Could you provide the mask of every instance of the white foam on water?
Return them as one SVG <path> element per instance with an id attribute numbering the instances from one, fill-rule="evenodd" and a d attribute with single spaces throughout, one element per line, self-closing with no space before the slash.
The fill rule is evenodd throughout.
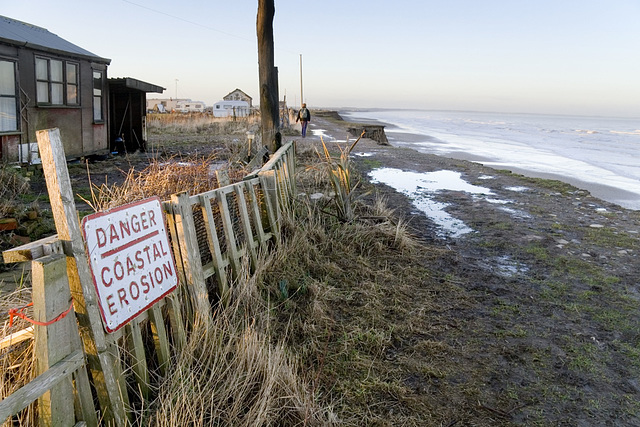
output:
<path id="1" fill-rule="evenodd" d="M 465 155 L 493 168 L 521 170 L 544 176 L 550 175 L 564 177 L 571 183 L 578 181 L 596 196 L 627 208 L 640 210 L 640 133 L 637 120 L 624 118 L 589 117 L 442 111 L 379 110 L 342 113 L 349 120 L 365 119 L 382 121 L 391 125 L 387 127 L 386 132 L 394 135 L 394 145 L 411 147 L 424 152 L 446 156 Z M 421 136 L 417 138 L 403 138 L 408 133 Z"/>

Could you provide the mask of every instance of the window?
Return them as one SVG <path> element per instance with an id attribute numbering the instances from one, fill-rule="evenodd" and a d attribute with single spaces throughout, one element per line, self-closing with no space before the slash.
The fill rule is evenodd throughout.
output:
<path id="1" fill-rule="evenodd" d="M 70 63 L 66 63 L 66 71 L 67 105 L 79 105 L 78 88 L 79 82 L 78 80 L 79 74 L 78 70 L 79 68 L 78 64 Z"/>
<path id="2" fill-rule="evenodd" d="M 11 61 L 0 60 L 0 132 L 10 131 L 14 131 L 18 130 L 17 109 L 16 82 L 15 64 Z"/>
<path id="3" fill-rule="evenodd" d="M 38 104 L 63 105 L 78 105 L 79 101 L 78 92 L 79 64 L 65 61 L 36 57 L 36 76 L 37 92 L 36 96 Z"/>
<path id="4" fill-rule="evenodd" d="M 102 101 L 103 93 L 103 76 L 102 71 L 98 71 L 94 70 L 93 73 L 93 117 L 95 122 L 99 122 L 103 121 Z"/>

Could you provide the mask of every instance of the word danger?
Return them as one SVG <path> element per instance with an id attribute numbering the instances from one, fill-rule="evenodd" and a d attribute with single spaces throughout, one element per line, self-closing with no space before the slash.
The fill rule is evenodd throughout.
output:
<path id="1" fill-rule="evenodd" d="M 105 327 L 109 332 L 113 332 L 159 300 L 174 289 L 178 282 L 175 264 L 170 249 L 159 198 L 152 198 L 104 212 L 84 217 L 82 226 L 92 274 Z"/>

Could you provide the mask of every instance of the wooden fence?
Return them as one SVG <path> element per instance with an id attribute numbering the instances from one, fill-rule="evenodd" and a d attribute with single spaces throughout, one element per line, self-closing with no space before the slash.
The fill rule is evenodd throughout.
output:
<path id="1" fill-rule="evenodd" d="M 171 367 L 171 357 L 180 351 L 199 316 L 209 316 L 212 309 L 211 302 L 217 299 L 224 303 L 228 293 L 230 281 L 246 259 L 255 267 L 259 252 L 274 248 L 279 240 L 281 213 L 290 207 L 290 198 L 295 192 L 295 150 L 293 141 L 281 147 L 263 167 L 240 182 L 197 195 L 177 194 L 163 204 L 180 284 L 176 290 L 113 333 L 106 333 L 103 326 L 76 211 L 62 144 L 58 129 L 37 132 L 37 138 L 58 235 L 3 252 L 5 262 L 32 262 L 32 275 L 34 318 L 44 324 L 47 319 L 56 319 L 73 304 L 72 314 L 45 326 L 36 326 L 13 334 L 2 342 L 4 347 L 34 337 L 38 375 L 34 380 L 0 402 L 0 422 L 5 421 L 37 400 L 40 425 L 129 425 L 132 421 L 132 410 L 147 407 L 154 381 L 167 375 Z M 75 411 L 68 410 L 71 402 L 75 403 Z"/>

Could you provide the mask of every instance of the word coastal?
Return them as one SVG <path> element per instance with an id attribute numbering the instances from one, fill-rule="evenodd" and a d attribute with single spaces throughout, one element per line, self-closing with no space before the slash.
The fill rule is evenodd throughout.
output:
<path id="1" fill-rule="evenodd" d="M 115 330 L 173 290 L 177 284 L 176 268 L 170 249 L 159 200 L 155 198 L 87 217 L 83 221 L 83 229 L 93 277 L 103 318 L 108 330 Z"/>

